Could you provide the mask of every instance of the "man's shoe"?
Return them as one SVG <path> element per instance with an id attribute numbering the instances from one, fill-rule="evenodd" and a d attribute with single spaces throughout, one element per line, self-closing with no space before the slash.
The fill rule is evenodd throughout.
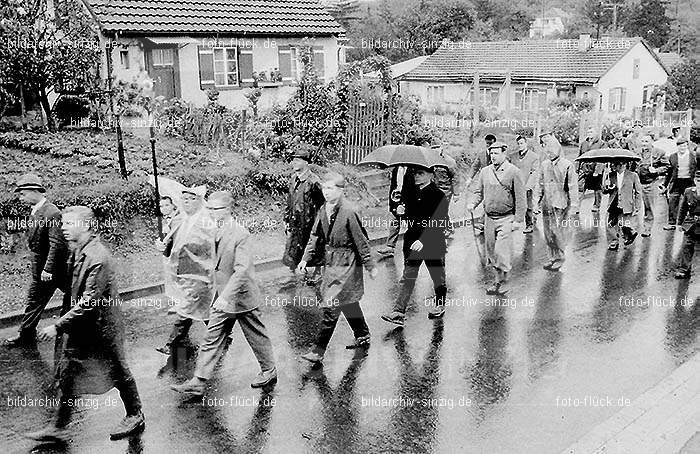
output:
<path id="1" fill-rule="evenodd" d="M 172 348 L 170 344 L 166 344 L 163 346 L 155 348 L 156 351 L 162 354 L 167 356 L 171 356 L 172 354 Z"/>
<path id="2" fill-rule="evenodd" d="M 690 272 L 681 271 L 677 271 L 674 276 L 677 279 L 689 279 L 690 277 Z"/>
<path id="3" fill-rule="evenodd" d="M 381 316 L 381 319 L 389 323 L 391 323 L 402 327 L 404 326 L 405 314 L 397 311 L 394 311 L 393 313 L 387 314 Z"/>
<path id="4" fill-rule="evenodd" d="M 619 246 L 619 244 L 617 243 L 612 243 L 608 246 L 608 250 L 614 251 L 612 250 L 618 250 Z"/>
<path id="5" fill-rule="evenodd" d="M 595 206 L 594 205 L 591 209 L 591 212 L 597 212 L 599 211 L 599 207 Z"/>
<path id="6" fill-rule="evenodd" d="M 36 441 L 46 443 L 62 443 L 68 441 L 68 431 L 64 428 L 58 428 L 54 426 L 51 426 L 44 429 L 33 432 L 25 433 L 21 435 L 24 437 Z"/>
<path id="7" fill-rule="evenodd" d="M 6 339 L 2 342 L 3 347 L 12 348 L 31 347 L 36 346 L 36 336 L 25 336 L 19 335 L 14 337 Z"/>
<path id="8" fill-rule="evenodd" d="M 144 430 L 145 426 L 145 419 L 143 414 L 140 410 L 137 415 L 129 416 L 125 416 L 122 420 L 112 432 L 110 432 L 110 440 L 116 440 L 135 434 Z"/>
<path id="9" fill-rule="evenodd" d="M 647 238 L 651 236 L 651 233 L 649 232 L 643 232 L 641 235 L 642 237 Z"/>
<path id="10" fill-rule="evenodd" d="M 668 224 L 663 226 L 663 230 L 669 231 L 677 229 L 676 228 L 676 226 L 672 224 Z"/>
<path id="11" fill-rule="evenodd" d="M 259 388 L 264 387 L 277 381 L 277 374 L 276 367 L 274 367 L 267 371 L 262 371 L 258 373 L 255 379 L 251 384 L 251 388 Z"/>
<path id="12" fill-rule="evenodd" d="M 528 234 L 533 232 L 534 230 L 533 226 L 526 226 L 523 230 L 523 234 Z"/>
<path id="13" fill-rule="evenodd" d="M 194 396 L 200 397 L 204 395 L 205 388 L 205 384 L 193 378 L 185 383 L 178 385 L 171 385 L 171 389 L 184 394 L 188 394 Z"/>
<path id="14" fill-rule="evenodd" d="M 433 307 L 429 310 L 428 315 L 427 314 L 428 319 L 438 319 L 443 317 L 444 316 L 445 310 L 444 306 L 439 305 Z"/>
<path id="15" fill-rule="evenodd" d="M 632 244 L 635 240 L 638 235 L 638 232 L 633 232 L 628 238 L 624 240 L 624 245 L 627 246 Z"/>
<path id="16" fill-rule="evenodd" d="M 551 271 L 556 272 L 560 270 L 563 264 L 563 260 L 554 260 L 543 266 L 544 269 Z"/>
<path id="17" fill-rule="evenodd" d="M 346 349 L 352 349 L 365 348 L 370 346 L 370 337 L 371 336 L 367 335 L 366 336 L 362 336 L 355 339 L 354 342 L 346 346 Z"/>
<path id="18" fill-rule="evenodd" d="M 496 282 L 488 288 L 487 287 L 486 293 L 490 295 L 500 295 L 498 296 L 504 295 L 508 292 L 505 288 L 505 284 L 500 282 Z"/>
<path id="19" fill-rule="evenodd" d="M 312 351 L 301 356 L 301 358 L 314 364 L 318 364 L 322 363 L 323 359 L 323 356 L 317 353 Z"/>

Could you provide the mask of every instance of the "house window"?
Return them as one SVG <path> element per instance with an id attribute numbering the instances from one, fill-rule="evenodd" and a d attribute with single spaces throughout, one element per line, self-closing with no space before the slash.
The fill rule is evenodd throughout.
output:
<path id="1" fill-rule="evenodd" d="M 239 84 L 238 79 L 238 71 L 237 48 L 222 48 L 214 48 L 214 80 L 216 86 L 236 86 Z"/>
<path id="2" fill-rule="evenodd" d="M 279 70 L 284 81 L 296 81 L 302 73 L 302 66 L 298 56 L 298 49 L 292 46 L 286 47 L 280 46 L 278 50 Z"/>
<path id="3" fill-rule="evenodd" d="M 445 86 L 433 86 L 429 85 L 427 88 L 427 96 L 428 102 L 437 104 L 444 103 L 444 92 Z"/>
<path id="4" fill-rule="evenodd" d="M 535 88 L 521 88 L 515 90 L 515 108 L 527 111 L 534 111 L 546 108 L 546 91 Z"/>
<path id="5" fill-rule="evenodd" d="M 480 89 L 481 95 L 481 106 L 486 107 L 498 107 L 499 89 L 486 87 Z"/>
<path id="6" fill-rule="evenodd" d="M 609 112 L 619 112 L 624 111 L 625 105 L 626 89 L 622 87 L 617 87 L 609 90 L 609 99 L 608 97 L 609 104 Z"/>
<path id="7" fill-rule="evenodd" d="M 249 47 L 244 48 L 238 48 L 238 58 L 240 78 L 241 82 L 251 83 L 254 82 L 253 75 L 253 50 Z"/>
<path id="8" fill-rule="evenodd" d="M 313 58 L 314 66 L 317 76 L 321 79 L 325 79 L 325 53 L 323 48 L 313 48 Z"/>
<path id="9" fill-rule="evenodd" d="M 642 104 L 644 106 L 650 106 L 652 103 L 652 94 L 654 90 L 658 88 L 658 85 L 652 84 L 650 85 L 645 85 L 643 89 L 643 93 Z"/>
<path id="10" fill-rule="evenodd" d="M 168 48 L 163 48 L 161 49 L 152 49 L 153 66 L 172 66 L 174 61 L 173 50 Z"/>
<path id="11" fill-rule="evenodd" d="M 123 69 L 129 69 L 130 65 L 129 64 L 129 53 L 128 49 L 126 50 L 120 50 L 119 54 L 120 60 L 120 64 Z"/>
<path id="12" fill-rule="evenodd" d="M 638 58 L 633 60 L 633 79 L 638 79 L 639 77 L 640 67 L 640 58 L 639 60 Z"/>

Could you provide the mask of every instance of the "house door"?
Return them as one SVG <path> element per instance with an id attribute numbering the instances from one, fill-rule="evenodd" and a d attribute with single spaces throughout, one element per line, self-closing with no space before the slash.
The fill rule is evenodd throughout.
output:
<path id="1" fill-rule="evenodd" d="M 162 96 L 168 99 L 175 97 L 179 97 L 179 78 L 177 73 L 178 63 L 177 47 L 158 47 L 147 50 L 147 57 L 148 73 L 154 82 L 154 91 L 156 96 Z"/>

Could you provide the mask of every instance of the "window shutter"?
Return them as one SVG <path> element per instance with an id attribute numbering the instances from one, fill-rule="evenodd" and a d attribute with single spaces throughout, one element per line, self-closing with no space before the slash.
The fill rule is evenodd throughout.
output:
<path id="1" fill-rule="evenodd" d="M 619 110 L 624 112 L 625 108 L 626 88 L 621 88 L 620 91 L 620 103 Z"/>
<path id="2" fill-rule="evenodd" d="M 214 77 L 214 60 L 213 49 L 203 46 L 198 46 L 200 88 L 203 90 L 214 88 L 215 84 Z"/>
<path id="3" fill-rule="evenodd" d="M 515 101 L 514 105 L 515 109 L 519 110 L 523 110 L 523 91 L 522 89 L 518 89 L 516 90 L 515 91 Z"/>
<path id="4" fill-rule="evenodd" d="M 238 58 L 239 80 L 241 82 L 253 82 L 253 52 L 252 48 L 248 47 L 239 47 L 238 52 Z"/>
<path id="5" fill-rule="evenodd" d="M 615 89 L 611 89 L 609 90 L 608 99 L 608 108 L 609 112 L 613 112 L 614 103 Z"/>
<path id="6" fill-rule="evenodd" d="M 319 78 L 324 79 L 325 77 L 325 55 L 323 49 L 314 49 L 313 54 L 314 62 L 314 66 L 316 73 Z"/>
<path id="7" fill-rule="evenodd" d="M 278 53 L 279 69 L 280 73 L 284 79 L 291 79 L 292 76 L 291 71 L 291 48 L 288 46 L 278 46 Z"/>

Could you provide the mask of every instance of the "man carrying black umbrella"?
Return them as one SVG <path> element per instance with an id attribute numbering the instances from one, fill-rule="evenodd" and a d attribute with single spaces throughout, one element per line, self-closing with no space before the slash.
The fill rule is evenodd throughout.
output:
<path id="1" fill-rule="evenodd" d="M 634 227 L 634 215 L 637 213 L 642 190 L 638 174 L 627 169 L 627 163 L 624 159 L 614 160 L 612 166 L 613 171 L 609 173 L 603 191 L 609 195 L 608 216 L 608 235 L 610 239 L 609 250 L 617 250 L 619 246 L 619 236 L 623 237 L 625 246 L 633 243 L 638 233 Z"/>
<path id="2" fill-rule="evenodd" d="M 414 203 L 406 206 L 406 213 L 404 217 L 407 223 L 407 230 L 404 236 L 403 250 L 404 258 L 404 270 L 400 282 L 399 294 L 395 302 L 393 311 L 389 314 L 382 315 L 381 319 L 399 326 L 404 326 L 405 313 L 409 300 L 413 291 L 421 264 L 425 262 L 433 282 L 435 293 L 435 299 L 427 317 L 432 319 L 441 318 L 444 314 L 444 301 L 447 292 L 445 276 L 445 262 L 446 246 L 445 231 L 450 222 L 449 218 L 447 201 L 444 194 L 435 184 L 432 180 L 433 172 L 423 168 L 418 168 L 414 173 L 416 192 Z"/>

